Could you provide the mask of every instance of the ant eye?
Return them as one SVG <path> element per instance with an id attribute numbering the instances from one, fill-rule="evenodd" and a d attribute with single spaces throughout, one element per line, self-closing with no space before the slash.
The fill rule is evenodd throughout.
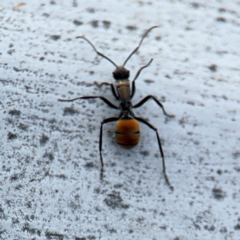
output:
<path id="1" fill-rule="evenodd" d="M 112 73 L 114 78 L 115 79 L 117 80 L 117 75 L 115 71 Z"/>

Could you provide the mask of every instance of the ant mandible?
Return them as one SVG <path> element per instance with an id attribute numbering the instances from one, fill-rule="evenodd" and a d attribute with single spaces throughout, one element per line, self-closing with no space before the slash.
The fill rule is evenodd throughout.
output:
<path id="1" fill-rule="evenodd" d="M 169 117 L 174 117 L 174 115 L 168 114 L 165 110 L 163 105 L 158 99 L 151 95 L 146 96 L 138 103 L 133 105 L 131 101 L 135 93 L 135 82 L 138 77 L 143 69 L 149 66 L 153 60 L 152 59 L 145 65 L 138 70 L 132 82 L 131 91 L 130 90 L 129 71 L 124 66 L 134 53 L 136 53 L 140 47 L 144 39 L 151 30 L 159 26 L 153 26 L 146 31 L 142 37 L 139 44 L 131 53 L 124 62 L 122 66 L 116 65 L 113 61 L 103 54 L 98 51 L 95 47 L 88 39 L 83 36 L 77 36 L 77 38 L 83 39 L 90 44 L 96 53 L 102 57 L 106 59 L 113 64 L 116 68 L 113 72 L 113 76 L 116 81 L 115 86 L 111 83 L 107 82 L 103 82 L 98 86 L 106 85 L 110 85 L 112 93 L 116 99 L 121 103 L 117 106 L 109 101 L 109 100 L 102 96 L 84 96 L 71 99 L 58 99 L 58 101 L 65 102 L 71 102 L 80 99 L 93 99 L 98 98 L 105 102 L 111 108 L 120 110 L 120 113 L 118 117 L 112 117 L 104 119 L 101 123 L 99 145 L 100 158 L 102 169 L 104 164 L 102 157 L 102 134 L 103 124 L 111 122 L 116 122 L 115 131 L 115 135 L 117 143 L 122 147 L 129 149 L 134 147 L 138 142 L 140 137 L 139 122 L 143 123 L 153 130 L 155 131 L 157 139 L 162 160 L 163 173 L 167 184 L 173 191 L 173 188 L 169 181 L 166 172 L 166 170 L 163 149 L 162 148 L 160 137 L 158 133 L 157 128 L 143 118 L 135 116 L 131 109 L 140 107 L 150 99 L 152 99 L 161 107 L 164 114 Z"/>

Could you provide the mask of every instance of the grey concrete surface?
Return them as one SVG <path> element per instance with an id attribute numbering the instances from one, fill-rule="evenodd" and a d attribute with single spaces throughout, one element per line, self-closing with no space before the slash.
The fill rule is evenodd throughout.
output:
<path id="1" fill-rule="evenodd" d="M 240 240 L 240 166 L 239 131 L 240 125 L 239 68 L 240 50 L 240 5 L 239 1 L 103 1 L 26 1 L 24 5 L 13 8 L 20 2 L 4 0 L 0 4 L 1 33 L 0 42 L 0 110 L 0 239 L 73 239 L 77 240 L 108 239 L 119 239 L 221 240 Z M 114 123 L 104 126 L 103 137 L 103 157 L 106 169 L 100 182 L 100 165 L 98 148 L 100 124 L 103 118 L 118 116 L 118 111 L 111 109 L 99 100 L 58 103 L 57 98 L 71 98 L 84 95 L 103 95 L 117 104 L 108 86 L 97 87 L 93 82 L 112 81 L 113 65 L 96 54 L 88 43 L 74 37 L 83 35 L 90 39 L 98 49 L 120 65 L 137 45 L 144 31 L 154 25 L 160 25 L 147 36 L 138 52 L 129 61 L 126 66 L 131 72 L 131 80 L 139 68 L 153 58 L 153 63 L 143 71 L 137 81 L 137 92 L 133 99 L 134 103 L 150 93 L 162 101 L 167 111 L 176 115 L 174 119 L 167 118 L 152 100 L 136 110 L 135 114 L 147 119 L 157 127 L 163 143 L 168 176 L 175 190 L 170 190 L 165 182 L 155 132 L 141 124 L 141 139 L 137 147 L 129 151 L 121 148 L 114 140 Z"/>

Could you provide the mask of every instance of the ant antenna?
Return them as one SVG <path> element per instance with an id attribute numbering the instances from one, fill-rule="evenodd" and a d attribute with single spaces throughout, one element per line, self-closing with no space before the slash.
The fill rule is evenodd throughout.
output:
<path id="1" fill-rule="evenodd" d="M 141 45 L 144 39 L 151 30 L 160 26 L 154 26 L 150 28 L 146 31 L 141 39 L 139 44 L 127 58 L 124 63 L 123 66 L 125 66 L 125 65 L 129 59 L 130 59 L 133 54 L 137 52 Z"/>
<path id="2" fill-rule="evenodd" d="M 106 59 L 110 62 L 117 68 L 118 66 L 109 58 L 103 54 L 98 51 L 97 50 L 94 45 L 89 41 L 91 40 L 89 40 L 83 36 L 78 36 L 75 38 L 81 38 L 88 42 L 92 47 L 97 54 Z"/>

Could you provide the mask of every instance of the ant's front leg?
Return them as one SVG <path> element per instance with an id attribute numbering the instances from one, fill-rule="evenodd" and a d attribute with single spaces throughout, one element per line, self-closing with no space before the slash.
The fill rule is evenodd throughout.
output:
<path id="1" fill-rule="evenodd" d="M 116 92 L 113 84 L 109 82 L 105 82 L 99 83 L 95 81 L 94 84 L 95 84 L 99 87 L 101 87 L 103 85 L 110 85 L 111 86 L 111 90 L 114 96 L 118 101 L 119 99 L 119 97 Z"/>
<path id="2" fill-rule="evenodd" d="M 148 63 L 148 64 L 145 65 L 139 69 L 134 78 L 132 82 L 132 88 L 131 99 L 133 97 L 135 93 L 135 88 L 136 90 L 135 86 L 135 82 L 138 77 L 143 69 L 149 66 L 153 60 L 152 58 Z"/>

